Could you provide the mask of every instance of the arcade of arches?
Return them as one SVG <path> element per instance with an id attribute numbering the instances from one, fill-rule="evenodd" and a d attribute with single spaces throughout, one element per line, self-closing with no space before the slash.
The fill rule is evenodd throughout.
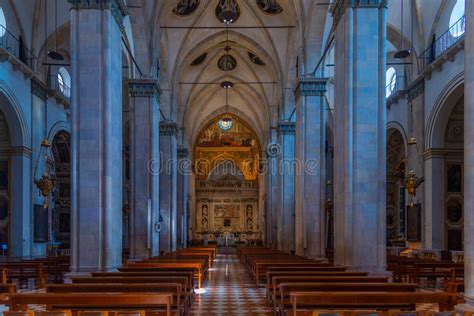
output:
<path id="1" fill-rule="evenodd" d="M 0 0 L 0 242 L 3 260 L 29 260 L 47 257 L 67 257 L 67 277 L 114 270 L 129 262 L 175 254 L 186 247 L 219 247 L 226 253 L 247 247 L 265 247 L 292 257 L 323 258 L 354 271 L 386 276 L 394 268 L 390 259 L 406 257 L 447 261 L 464 266 L 463 287 L 466 306 L 474 307 L 474 132 L 470 129 L 474 116 L 474 0 L 290 0 L 165 0 Z M 230 254 L 225 264 L 245 273 Z"/>

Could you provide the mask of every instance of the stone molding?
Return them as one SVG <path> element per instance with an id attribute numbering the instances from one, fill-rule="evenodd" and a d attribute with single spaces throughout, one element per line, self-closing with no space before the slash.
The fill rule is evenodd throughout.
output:
<path id="1" fill-rule="evenodd" d="M 297 123 L 293 122 L 282 121 L 278 123 L 278 128 L 279 134 L 284 135 L 294 135 L 295 133 L 296 128 L 296 124 Z"/>
<path id="2" fill-rule="evenodd" d="M 44 102 L 46 102 L 49 96 L 49 91 L 48 87 L 44 85 L 44 84 L 34 77 L 31 80 L 31 93 L 36 96 L 41 100 Z"/>
<path id="3" fill-rule="evenodd" d="M 158 99 L 161 94 L 161 90 L 160 85 L 158 80 L 148 79 L 128 79 L 127 82 L 127 87 L 129 95 L 133 97 L 149 97 L 156 96 Z"/>
<path id="4" fill-rule="evenodd" d="M 173 136 L 177 135 L 178 130 L 177 125 L 175 122 L 169 121 L 161 121 L 160 124 L 160 136 Z"/>
<path id="5" fill-rule="evenodd" d="M 71 8 L 75 10 L 91 9 L 102 10 L 110 10 L 118 25 L 123 29 L 123 18 L 129 14 L 128 10 L 123 0 L 66 0 L 71 4 Z"/>
<path id="6" fill-rule="evenodd" d="M 388 0 L 335 0 L 332 4 L 329 10 L 333 17 L 333 28 L 335 28 L 342 17 L 344 15 L 347 8 L 353 8 L 351 9 L 360 8 L 388 8 Z"/>
<path id="7" fill-rule="evenodd" d="M 421 77 L 411 83 L 407 90 L 408 98 L 408 102 L 411 102 L 419 96 L 423 94 L 424 92 L 424 79 Z"/>
<path id="8" fill-rule="evenodd" d="M 10 154 L 14 156 L 20 156 L 31 157 L 32 155 L 32 149 L 22 146 L 18 146 L 20 147 L 11 147 L 9 150 Z"/>
<path id="9" fill-rule="evenodd" d="M 295 99 L 297 100 L 303 96 L 323 96 L 327 90 L 326 86 L 329 78 L 302 77 L 304 78 L 299 78 L 297 87 L 294 91 Z"/>
<path id="10" fill-rule="evenodd" d="M 187 158 L 189 154 L 189 150 L 185 147 L 178 147 L 177 150 L 177 158 L 179 159 L 183 159 Z"/>
<path id="11" fill-rule="evenodd" d="M 432 158 L 440 158 L 444 157 L 447 153 L 447 151 L 446 149 L 438 148 L 431 148 L 433 149 L 429 149 L 424 152 L 423 155 L 424 160 L 428 160 Z"/>

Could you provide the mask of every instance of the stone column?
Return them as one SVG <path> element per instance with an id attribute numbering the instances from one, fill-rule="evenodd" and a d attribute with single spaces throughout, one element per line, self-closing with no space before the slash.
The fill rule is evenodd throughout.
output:
<path id="1" fill-rule="evenodd" d="M 122 0 L 68 0 L 72 7 L 70 12 L 72 81 L 71 116 L 72 134 L 71 167 L 71 268 L 73 273 L 112 270 L 121 265 L 122 253 L 122 100 L 122 73 L 121 36 L 122 20 L 126 13 L 126 8 Z"/>
<path id="2" fill-rule="evenodd" d="M 278 163 L 279 172 L 277 181 L 278 191 L 277 219 L 278 237 L 278 249 L 285 251 L 295 251 L 295 192 L 295 122 L 279 122 L 279 123 L 278 129 L 280 149 L 280 153 Z"/>
<path id="3" fill-rule="evenodd" d="M 464 279 L 465 289 L 464 296 L 466 304 L 459 308 L 462 310 L 468 310 L 472 312 L 474 309 L 474 236 L 473 232 L 474 228 L 474 211 L 473 207 L 474 203 L 474 129 L 464 128 L 464 207 L 464 256 L 465 268 Z M 465 4 L 466 26 L 464 54 L 465 58 L 465 72 L 464 123 L 467 128 L 474 120 L 474 2 L 470 0 L 466 0 Z"/>
<path id="4" fill-rule="evenodd" d="M 444 191 L 445 187 L 444 183 L 445 171 L 445 164 L 444 151 L 431 149 L 424 154 L 425 178 L 425 203 L 424 230 L 423 228 L 424 236 L 424 247 L 427 249 L 445 249 L 445 207 L 444 203 L 445 193 Z"/>
<path id="5" fill-rule="evenodd" d="M 278 237 L 277 232 L 277 228 L 278 196 L 278 182 L 278 156 L 280 153 L 280 146 L 277 142 L 277 131 L 274 126 L 271 130 L 271 141 L 267 148 L 267 183 L 266 206 L 266 243 L 267 247 L 276 249 Z"/>
<path id="6" fill-rule="evenodd" d="M 178 223 L 177 225 L 178 229 L 177 244 L 178 248 L 183 248 L 187 247 L 188 235 L 188 230 L 189 226 L 188 222 L 189 218 L 189 185 L 190 177 L 192 170 L 192 164 L 188 157 L 189 153 L 188 149 L 184 147 L 179 147 L 177 153 L 178 162 L 177 185 L 177 217 Z"/>
<path id="7" fill-rule="evenodd" d="M 177 244 L 177 127 L 176 123 L 168 121 L 162 121 L 160 124 L 160 138 L 159 142 L 160 150 L 160 174 L 159 179 L 160 187 L 159 191 L 160 201 L 160 206 L 159 219 L 161 224 L 160 235 L 160 251 L 168 252 L 176 250 Z"/>
<path id="8" fill-rule="evenodd" d="M 158 255 L 159 243 L 159 237 L 156 229 L 159 218 L 159 175 L 158 171 L 159 163 L 159 96 L 161 92 L 158 81 L 147 79 L 130 79 L 127 83 L 131 115 L 130 126 L 130 172 L 131 176 L 130 211 L 130 255 L 134 260 Z"/>
<path id="9" fill-rule="evenodd" d="M 10 181 L 10 207 L 12 211 L 10 216 L 9 245 L 9 255 L 12 257 L 30 257 L 33 240 L 33 225 L 30 217 L 32 210 L 32 206 L 30 202 L 31 186 L 30 178 L 31 180 L 31 149 L 23 147 L 15 147 L 10 150 L 12 150 L 10 159 L 12 176 L 18 179 L 22 179 L 22 181 Z"/>
<path id="10" fill-rule="evenodd" d="M 36 242 L 34 235 L 36 230 L 34 223 L 35 218 L 34 211 L 35 205 L 42 205 L 44 200 L 38 188 L 34 183 L 33 179 L 38 178 L 44 172 L 45 164 L 43 159 L 38 160 L 41 150 L 41 143 L 47 136 L 45 130 L 45 113 L 49 98 L 47 86 L 40 81 L 33 77 L 31 80 L 31 139 L 31 148 L 32 154 L 30 158 L 32 163 L 31 168 L 30 194 L 31 207 L 30 216 L 31 223 L 30 236 L 26 240 L 29 244 L 29 251 L 28 255 L 34 257 L 42 257 L 46 256 L 46 252 L 47 242 Z M 51 202 L 47 209 L 48 216 L 47 230 L 48 238 L 51 238 L 52 219 Z"/>
<path id="11" fill-rule="evenodd" d="M 336 106 L 335 113 L 335 254 L 336 263 L 349 267 L 349 269 L 367 271 L 373 274 L 385 274 L 386 266 L 386 120 L 385 85 L 386 53 L 386 20 L 387 2 L 383 0 L 336 0 L 331 7 L 333 15 L 333 26 L 336 30 L 335 39 L 335 102 Z"/>
<path id="12" fill-rule="evenodd" d="M 301 78 L 295 91 L 296 107 L 296 158 L 298 168 L 295 175 L 295 238 L 296 254 L 304 256 L 317 257 L 323 257 L 325 253 L 325 210 L 324 206 L 325 200 L 325 156 L 324 143 L 326 138 L 325 107 L 325 96 L 327 79 L 313 78 Z"/>

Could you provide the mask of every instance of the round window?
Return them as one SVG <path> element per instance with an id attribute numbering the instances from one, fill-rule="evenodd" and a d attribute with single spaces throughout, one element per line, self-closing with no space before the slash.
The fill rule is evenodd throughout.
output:
<path id="1" fill-rule="evenodd" d="M 3 9 L 0 6 L 0 37 L 3 37 L 6 33 L 6 21 Z"/>
<path id="2" fill-rule="evenodd" d="M 228 118 L 224 118 L 224 119 L 219 120 L 218 125 L 221 130 L 226 131 L 230 130 L 232 128 L 233 124 L 233 123 L 232 119 Z"/>
<path id="3" fill-rule="evenodd" d="M 449 30 L 451 35 L 456 38 L 459 37 L 465 33 L 465 22 L 464 18 L 465 12 L 465 0 L 457 0 L 452 10 L 449 22 Z"/>
<path id="4" fill-rule="evenodd" d="M 395 69 L 392 67 L 390 67 L 386 72 L 386 85 L 387 83 L 386 90 L 386 96 L 387 98 L 391 96 L 394 91 L 396 87 L 396 83 L 397 77 Z"/>

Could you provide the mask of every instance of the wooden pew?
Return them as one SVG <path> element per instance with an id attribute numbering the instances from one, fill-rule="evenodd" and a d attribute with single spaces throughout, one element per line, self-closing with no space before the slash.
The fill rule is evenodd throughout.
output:
<path id="1" fill-rule="evenodd" d="M 464 292 L 464 269 L 458 269 L 454 268 L 450 270 L 450 278 L 444 281 L 444 290 L 456 296 L 458 292 Z"/>
<path id="2" fill-rule="evenodd" d="M 269 285 L 268 292 L 269 300 L 275 300 L 279 295 L 280 288 L 280 284 L 285 283 L 388 283 L 388 277 L 374 277 L 362 276 L 340 275 L 339 276 L 331 275 L 330 276 L 326 275 L 327 276 L 278 276 L 272 277 L 270 287 Z"/>
<path id="3" fill-rule="evenodd" d="M 451 269 L 464 269 L 464 264 L 459 263 L 443 262 L 418 262 L 414 264 L 414 270 L 413 275 L 410 275 L 413 282 L 419 282 L 421 278 L 443 278 L 448 279 L 451 275 Z"/>
<path id="4" fill-rule="evenodd" d="M 189 286 L 189 278 L 184 276 L 154 276 L 152 277 L 80 277 L 72 279 L 73 284 L 144 284 L 151 283 L 155 284 L 170 283 L 175 283 L 180 284 L 186 294 L 186 301 L 189 302 L 189 306 L 194 300 L 194 288 Z"/>
<path id="5" fill-rule="evenodd" d="M 201 288 L 204 275 L 204 266 L 202 261 L 196 262 L 183 262 L 178 260 L 174 260 L 170 262 L 137 263 L 131 264 L 124 267 L 117 269 L 122 272 L 141 272 L 148 271 L 146 272 L 159 271 L 162 269 L 173 269 L 177 270 L 186 269 L 193 269 L 195 273 L 195 276 L 198 280 L 198 287 Z"/>
<path id="6" fill-rule="evenodd" d="M 47 276 L 44 272 L 43 264 L 38 262 L 25 262 L 19 261 L 17 262 L 0 262 L 0 268 L 7 269 L 7 278 L 14 279 L 36 279 L 38 284 L 38 288 L 44 288 L 44 286 L 47 282 Z"/>
<path id="7" fill-rule="evenodd" d="M 421 303 L 438 304 L 440 311 L 454 310 L 454 306 L 452 297 L 449 293 L 439 292 L 347 292 L 291 292 L 290 297 L 291 303 L 293 307 L 293 315 L 296 315 L 298 310 L 302 308 L 335 309 L 372 309 L 383 310 L 390 309 L 390 306 L 405 305 L 412 305 Z"/>
<path id="8" fill-rule="evenodd" d="M 110 283 L 106 284 L 98 283 L 82 283 L 80 284 L 63 284 L 47 285 L 46 288 L 47 293 L 111 293 L 115 292 L 126 293 L 173 293 L 173 302 L 177 302 L 171 305 L 172 310 L 176 311 L 176 315 L 187 314 L 187 306 L 189 306 L 188 297 L 181 284 L 177 283 L 142 283 L 138 284 L 122 283 Z"/>
<path id="9" fill-rule="evenodd" d="M 202 251 L 202 250 L 206 251 L 210 251 L 212 254 L 213 259 L 215 259 L 217 257 L 217 253 L 218 249 L 217 246 L 197 246 L 193 247 L 185 248 L 185 250 L 190 251 Z"/>
<path id="10" fill-rule="evenodd" d="M 10 310 L 13 311 L 25 310 L 27 305 L 33 304 L 46 305 L 48 310 L 56 308 L 80 310 L 88 309 L 101 310 L 134 309 L 152 310 L 166 306 L 166 312 L 167 316 L 171 316 L 171 305 L 173 302 L 173 293 L 30 293 L 24 294 L 10 294 Z"/>
<path id="11" fill-rule="evenodd" d="M 184 270 L 178 271 L 180 270 L 172 271 L 174 270 L 166 271 L 138 272 L 93 272 L 91 277 L 156 277 L 160 276 L 177 277 L 188 277 L 188 287 L 190 290 L 194 289 L 194 270 L 187 270 L 189 271 Z"/>
<path id="12" fill-rule="evenodd" d="M 36 258 L 28 261 L 35 262 L 43 264 L 43 269 L 44 273 L 49 275 L 53 277 L 56 282 L 62 282 L 64 273 L 70 271 L 70 256 L 61 256 L 59 257 Z"/>
<path id="13" fill-rule="evenodd" d="M 17 291 L 16 285 L 12 283 L 8 283 L 4 284 L 0 284 L 0 304 L 7 305 L 9 304 L 9 295 L 16 293 Z"/>
<path id="14" fill-rule="evenodd" d="M 273 302 L 275 311 L 278 307 L 279 314 L 286 315 L 287 310 L 291 309 L 292 305 L 290 293 L 295 292 L 373 292 L 415 292 L 417 288 L 417 284 L 401 283 L 337 283 L 332 282 L 328 283 L 281 283 L 278 291 Z M 407 304 L 407 305 L 398 306 L 395 308 L 404 309 L 414 309 L 417 307 L 413 307 Z"/>
<path id="15" fill-rule="evenodd" d="M 212 264 L 212 254 L 210 253 L 197 253 L 199 252 L 193 253 L 187 253 L 181 252 L 179 253 L 169 253 L 162 255 L 161 256 L 143 260 L 138 263 L 142 263 L 153 262 L 162 262 L 167 260 L 165 259 L 172 259 L 176 260 L 185 261 L 196 259 L 201 260 L 207 260 L 207 267 L 205 268 L 211 268 Z"/>
<path id="16" fill-rule="evenodd" d="M 262 261 L 256 261 L 251 272 L 254 278 L 257 287 L 259 288 L 260 280 L 265 278 L 266 272 L 269 267 L 289 266 L 300 267 L 314 266 L 323 267 L 327 267 L 330 265 L 326 262 L 312 261 L 305 261 L 295 260 L 291 261 L 287 260 L 279 261 L 264 260 Z"/>

